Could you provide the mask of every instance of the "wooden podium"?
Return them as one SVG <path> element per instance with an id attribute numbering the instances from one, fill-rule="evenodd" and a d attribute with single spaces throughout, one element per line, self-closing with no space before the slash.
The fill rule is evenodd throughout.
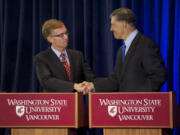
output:
<path id="1" fill-rule="evenodd" d="M 7 128 L 11 128 L 11 134 L 14 135 L 76 135 L 78 128 L 87 127 L 88 125 L 88 109 L 86 105 L 85 107 L 83 96 L 82 94 L 74 93 L 0 93 L 0 110 L 4 111 L 0 111 L 0 127 Z"/>
<path id="2" fill-rule="evenodd" d="M 89 93 L 89 124 L 90 128 L 103 128 L 103 134 L 106 135 L 163 135 L 163 129 L 172 128 L 180 126 L 180 115 L 179 117 L 180 112 L 179 108 L 176 102 L 175 94 L 172 92 L 148 92 L 144 93 L 140 92 L 130 92 L 128 93 Z"/>

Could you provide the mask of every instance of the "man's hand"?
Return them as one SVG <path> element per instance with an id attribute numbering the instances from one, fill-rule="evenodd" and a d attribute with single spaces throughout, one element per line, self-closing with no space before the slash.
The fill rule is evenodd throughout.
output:
<path id="1" fill-rule="evenodd" d="M 83 94 L 87 94 L 87 93 L 92 91 L 93 89 L 94 91 L 94 84 L 91 82 L 87 82 L 85 81 L 80 84 L 84 87 L 85 85 L 85 89 L 83 90 Z"/>
<path id="2" fill-rule="evenodd" d="M 78 92 L 83 92 L 83 94 L 86 94 L 94 89 L 94 84 L 92 82 L 88 82 L 84 81 L 84 82 L 77 84 L 76 82 L 74 85 L 74 89 Z"/>
<path id="3" fill-rule="evenodd" d="M 78 92 L 83 92 L 85 88 L 85 86 L 83 86 L 80 82 L 79 84 L 75 83 L 74 85 L 74 89 Z"/>

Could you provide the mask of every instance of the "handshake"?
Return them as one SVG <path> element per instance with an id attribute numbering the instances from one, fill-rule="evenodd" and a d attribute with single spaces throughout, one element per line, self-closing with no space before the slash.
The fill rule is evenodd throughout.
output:
<path id="1" fill-rule="evenodd" d="M 95 89 L 94 86 L 95 85 L 91 82 L 83 81 L 85 82 L 79 83 L 75 83 L 74 85 L 74 89 L 78 92 L 82 92 L 84 94 L 88 94 L 86 93 L 90 92 Z"/>

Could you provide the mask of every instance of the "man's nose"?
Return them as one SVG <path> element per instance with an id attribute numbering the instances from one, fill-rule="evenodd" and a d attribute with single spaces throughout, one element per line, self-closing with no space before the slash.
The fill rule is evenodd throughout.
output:
<path id="1" fill-rule="evenodd" d="M 68 39 L 68 35 L 66 34 L 63 35 L 65 39 Z"/>

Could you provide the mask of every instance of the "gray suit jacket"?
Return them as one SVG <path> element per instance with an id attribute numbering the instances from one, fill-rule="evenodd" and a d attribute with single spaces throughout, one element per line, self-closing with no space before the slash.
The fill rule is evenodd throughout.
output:
<path id="1" fill-rule="evenodd" d="M 152 40 L 145 36 L 140 33 L 138 33 L 132 43 L 125 57 L 124 63 L 122 64 L 122 51 L 121 47 L 118 52 L 117 57 L 116 63 L 114 71 L 110 77 L 108 78 L 96 78 L 94 82 L 96 91 L 113 91 L 128 92 L 132 92 L 137 91 L 135 92 L 155 91 L 159 91 L 162 86 L 167 79 L 167 73 L 164 64 L 164 62 L 161 55 L 158 47 Z"/>
<path id="2" fill-rule="evenodd" d="M 65 69 L 63 64 L 52 50 L 50 47 L 48 49 L 38 54 L 34 57 L 34 63 L 38 79 L 39 79 L 41 85 L 46 91 L 53 92 L 72 92 L 74 83 L 79 83 L 85 80 L 88 81 L 93 81 L 95 77 L 95 76 L 88 64 L 85 61 L 81 52 L 75 50 L 67 49 L 66 49 L 70 63 L 71 75 L 71 81 L 69 81 L 66 70 Z"/>

